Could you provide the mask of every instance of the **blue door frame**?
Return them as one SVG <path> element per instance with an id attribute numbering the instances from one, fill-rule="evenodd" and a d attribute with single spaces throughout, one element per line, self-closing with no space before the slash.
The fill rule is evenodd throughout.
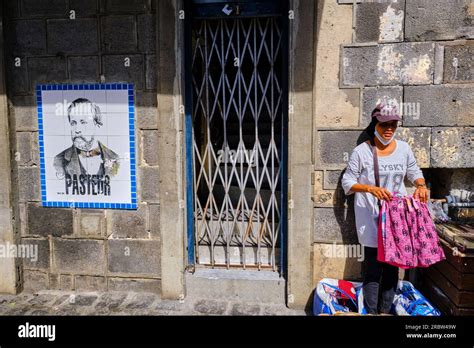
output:
<path id="1" fill-rule="evenodd" d="M 278 15 L 281 21 L 282 35 L 282 100 L 282 104 L 281 149 L 281 170 L 280 174 L 281 192 L 281 217 L 279 234 L 280 238 L 280 257 L 279 272 L 281 276 L 286 276 L 287 266 L 287 247 L 288 215 L 287 211 L 288 207 L 288 111 L 288 67 L 289 63 L 288 50 L 288 35 L 289 29 L 288 8 L 288 0 L 243 0 L 239 1 L 205 0 L 184 0 L 185 22 L 184 38 L 185 50 L 185 86 L 184 90 L 185 110 L 185 156 L 186 160 L 185 169 L 187 250 L 187 268 L 194 269 L 195 262 L 194 211 L 193 172 L 193 121 L 192 117 L 193 107 L 192 64 L 192 26 L 194 18 L 207 19 L 225 18 L 260 17 L 274 15 Z M 241 5 L 243 10 L 238 17 L 229 17 L 222 13 L 222 7 L 228 4 L 233 7 Z"/>

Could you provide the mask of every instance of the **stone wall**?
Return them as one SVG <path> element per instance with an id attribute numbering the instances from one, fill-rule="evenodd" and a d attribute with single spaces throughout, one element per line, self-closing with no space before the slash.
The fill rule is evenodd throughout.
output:
<path id="1" fill-rule="evenodd" d="M 469 173 L 473 172 L 474 128 L 474 67 L 474 3 L 469 0 L 446 0 L 442 1 L 420 0 L 327 0 L 318 2 L 318 31 L 316 35 L 315 115 L 313 193 L 314 213 L 314 282 L 323 277 L 360 278 L 360 263 L 353 259 L 328 259 L 320 256 L 324 245 L 357 243 L 353 212 L 353 198 L 344 196 L 340 183 L 340 178 L 353 148 L 361 141 L 362 130 L 370 123 L 370 113 L 378 101 L 388 98 L 397 100 L 404 115 L 398 137 L 411 145 L 419 165 L 428 173 L 439 168 L 440 174 L 431 176 L 443 181 L 442 167 Z"/>
<path id="2" fill-rule="evenodd" d="M 141 290 L 160 292 L 161 282 L 160 255 L 159 205 L 157 143 L 158 137 L 156 58 L 156 0 L 5 0 L 6 57 L 7 83 L 12 144 L 12 167 L 17 200 L 16 219 L 23 243 L 38 245 L 39 257 L 37 262 L 25 261 L 23 267 L 24 289 Z M 37 116 L 34 89 L 36 83 L 89 83 L 94 82 L 128 82 L 136 84 L 136 127 L 138 172 L 137 195 L 139 206 L 136 211 L 42 208 L 40 201 L 40 182 Z M 129 67 L 124 64 L 126 57 L 131 61 Z"/>
<path id="3" fill-rule="evenodd" d="M 170 115 L 179 115 L 182 77 L 177 75 L 182 58 L 182 32 L 172 16 L 181 1 L 162 0 L 4 0 L 5 66 L 7 81 L 14 209 L 16 228 L 24 242 L 39 245 L 38 262 L 25 261 L 23 267 L 24 288 L 29 289 L 47 289 L 142 290 L 160 292 L 172 299 L 183 292 L 184 252 L 184 229 L 181 214 L 184 204 L 182 193 L 183 137 L 182 118 L 171 120 Z M 351 197 L 345 197 L 340 186 L 340 178 L 352 151 L 369 121 L 371 110 L 379 99 L 390 98 L 403 102 L 404 118 L 398 137 L 409 142 L 421 167 L 426 171 L 438 171 L 432 177 L 441 178 L 449 172 L 451 182 L 462 183 L 461 177 L 472 177 L 473 124 L 474 112 L 472 101 L 474 82 L 473 64 L 474 38 L 473 28 L 474 8 L 470 0 L 335 0 L 292 0 L 291 4 L 299 16 L 291 23 L 290 44 L 290 102 L 295 110 L 289 121 L 290 184 L 289 225 L 289 292 L 298 304 L 303 303 L 311 285 L 306 283 L 313 263 L 313 282 L 324 277 L 360 278 L 360 262 L 354 259 L 328 258 L 325 254 L 325 246 L 357 243 Z M 136 87 L 136 129 L 138 164 L 138 209 L 134 211 L 42 208 L 40 202 L 40 182 L 36 103 L 33 92 L 36 83 L 79 83 L 83 82 L 133 82 Z M 156 6 L 163 6 L 159 23 L 165 29 L 156 31 Z M 161 268 L 162 257 L 172 266 Z M 158 165 L 167 174 L 159 177 Z M 130 58 L 130 66 L 124 66 L 124 58 Z M 313 190 L 310 202 L 310 173 Z M 306 257 L 311 248 L 313 259 Z M 162 49 L 156 50 L 157 38 Z M 158 118 L 157 111 L 166 116 Z"/>

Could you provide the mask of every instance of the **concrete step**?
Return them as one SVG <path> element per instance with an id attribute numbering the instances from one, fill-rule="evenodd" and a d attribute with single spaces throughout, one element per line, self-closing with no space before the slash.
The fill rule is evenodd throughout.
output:
<path id="1" fill-rule="evenodd" d="M 196 267 L 195 274 L 186 273 L 185 278 L 186 290 L 187 296 L 191 297 L 232 301 L 273 304 L 285 304 L 285 279 L 281 278 L 277 272 L 268 271 L 213 269 Z"/>

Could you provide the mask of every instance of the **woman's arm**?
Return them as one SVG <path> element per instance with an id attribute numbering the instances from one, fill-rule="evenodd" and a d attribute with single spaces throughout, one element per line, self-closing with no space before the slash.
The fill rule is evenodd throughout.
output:
<path id="1" fill-rule="evenodd" d="M 342 186 L 346 195 L 352 194 L 356 192 L 365 192 L 370 193 L 380 200 L 391 200 L 392 195 L 389 191 L 384 188 L 359 183 L 358 180 L 361 174 L 361 161 L 359 156 L 357 152 L 353 151 L 351 155 L 347 166 L 344 174 L 342 178 Z"/>
<path id="2" fill-rule="evenodd" d="M 416 162 L 416 160 L 412 151 L 410 147 L 408 150 L 407 171 L 407 178 L 415 185 L 416 189 L 414 195 L 415 198 L 420 199 L 421 202 L 427 202 L 429 194 L 422 171 L 421 171 Z"/>
<path id="3" fill-rule="evenodd" d="M 420 201 L 425 203 L 428 201 L 429 193 L 424 178 L 419 178 L 414 181 L 414 182 L 416 189 L 414 195 L 415 198 L 420 199 Z"/>
<path id="4" fill-rule="evenodd" d="M 392 194 L 387 189 L 380 187 L 368 185 L 357 183 L 358 184 L 354 184 L 351 188 L 351 191 L 356 192 L 365 192 L 370 193 L 380 200 L 384 200 L 389 201 L 392 199 Z"/>

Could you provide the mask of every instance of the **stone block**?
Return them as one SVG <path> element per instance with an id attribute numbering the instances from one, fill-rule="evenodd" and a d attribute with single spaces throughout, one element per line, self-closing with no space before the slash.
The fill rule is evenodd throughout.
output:
<path id="1" fill-rule="evenodd" d="M 105 10 L 108 12 L 144 12 L 150 10 L 150 4 L 149 0 L 105 0 Z"/>
<path id="2" fill-rule="evenodd" d="M 362 94 L 362 103 L 363 103 L 361 115 L 360 126 L 365 127 L 369 125 L 371 121 L 371 116 L 372 112 L 377 104 L 381 102 L 390 103 L 398 103 L 399 106 L 403 97 L 403 87 L 397 86 L 393 87 L 367 87 L 363 89 Z"/>
<path id="3" fill-rule="evenodd" d="M 79 17 L 85 17 L 94 16 L 98 14 L 98 7 L 97 0 L 69 0 L 69 10 L 74 10 L 75 12 L 76 18 Z"/>
<path id="4" fill-rule="evenodd" d="M 432 129 L 431 165 L 432 167 L 439 168 L 472 168 L 473 164 L 472 155 L 474 151 L 474 127 L 441 127 Z"/>
<path id="5" fill-rule="evenodd" d="M 19 167 L 18 170 L 18 176 L 19 198 L 20 202 L 33 201 L 39 201 L 41 197 L 40 192 L 40 172 L 38 167 Z"/>
<path id="6" fill-rule="evenodd" d="M 54 270 L 61 273 L 69 273 L 89 275 L 105 275 L 105 268 L 106 264 L 105 255 L 105 248 L 104 241 L 79 239 L 65 239 L 53 238 L 53 248 L 54 252 L 53 263 Z"/>
<path id="7" fill-rule="evenodd" d="M 60 288 L 60 284 L 59 286 L 60 279 L 59 281 L 60 276 L 58 274 L 54 274 L 50 273 L 49 276 L 49 289 L 52 290 L 59 290 Z"/>
<path id="8" fill-rule="evenodd" d="M 361 131 L 318 131 L 319 139 L 319 147 L 320 161 L 322 165 L 329 165 L 344 166 L 346 165 L 353 150 L 357 145 L 358 139 L 362 133 Z"/>
<path id="9" fill-rule="evenodd" d="M 50 265 L 50 248 L 48 239 L 40 239 L 22 238 L 21 243 L 21 247 L 25 253 L 22 259 L 24 268 L 27 269 L 39 269 L 48 270 Z"/>
<path id="10" fill-rule="evenodd" d="M 159 239 L 160 237 L 160 206 L 157 204 L 148 204 L 148 229 L 150 233 L 150 237 L 153 239 Z"/>
<path id="11" fill-rule="evenodd" d="M 90 212 L 82 210 L 79 216 L 79 225 L 80 235 L 84 237 L 88 237 L 97 238 L 105 237 L 106 233 L 106 224 L 104 214 L 101 212 Z"/>
<path id="12" fill-rule="evenodd" d="M 467 41 L 465 44 L 449 46 L 445 46 L 444 67 L 443 71 L 444 73 L 444 83 L 456 83 L 458 82 L 462 83 L 466 82 L 470 83 L 474 83 L 474 41 Z"/>
<path id="13" fill-rule="evenodd" d="M 60 15 L 65 16 L 67 13 L 67 0 L 21 0 L 22 16 L 29 17 L 55 16 L 59 16 Z"/>
<path id="14" fill-rule="evenodd" d="M 430 128 L 406 128 L 398 127 L 396 138 L 404 141 L 408 143 L 412 150 L 417 161 L 418 166 L 421 168 L 426 168 L 430 167 L 430 154 L 431 136 L 431 132 Z"/>
<path id="15" fill-rule="evenodd" d="M 18 20 L 20 21 L 7 22 L 7 41 L 9 45 L 9 51 L 13 56 L 30 55 L 44 55 L 46 52 L 46 26 L 44 20 Z"/>
<path id="16" fill-rule="evenodd" d="M 340 182 L 342 175 L 342 171 L 338 170 L 329 170 L 324 172 L 324 189 L 328 189 L 333 190 L 340 186 Z"/>
<path id="17" fill-rule="evenodd" d="M 415 113 L 412 115 L 405 115 L 403 119 L 403 126 L 469 126 L 474 124 L 474 106 L 473 102 L 474 90 L 474 85 L 434 85 L 432 86 L 409 86 L 405 87 L 404 96 L 404 101 L 406 105 L 411 105 L 413 109 L 419 109 L 419 114 Z"/>
<path id="18" fill-rule="evenodd" d="M 123 240 L 109 239 L 108 244 L 108 258 L 109 272 L 115 273 L 145 275 L 159 277 L 161 272 L 161 261 L 160 259 L 161 251 L 160 241 L 144 240 Z"/>
<path id="19" fill-rule="evenodd" d="M 385 1 L 363 2 L 355 6 L 356 15 L 355 32 L 355 42 L 396 42 L 403 41 L 404 17 L 405 0 L 399 1 Z"/>
<path id="20" fill-rule="evenodd" d="M 30 292 L 34 292 L 43 290 L 47 290 L 49 287 L 49 283 L 48 274 L 44 272 L 29 270 L 23 270 L 23 290 Z"/>
<path id="21" fill-rule="evenodd" d="M 59 290 L 68 291 L 74 290 L 74 279 L 72 275 L 68 275 L 62 274 L 59 277 Z"/>
<path id="22" fill-rule="evenodd" d="M 313 97 L 315 98 L 314 111 L 316 124 L 320 127 L 342 128 L 343 127 L 358 127 L 360 104 L 360 93 L 359 89 L 339 89 L 339 71 L 341 44 L 348 44 L 352 42 L 352 21 L 341 20 L 341 18 L 352 18 L 352 6 L 338 6 L 334 1 L 318 2 L 318 14 L 317 18 L 318 36 L 315 49 L 315 86 L 324 86 L 324 88 L 315 88 Z"/>
<path id="23" fill-rule="evenodd" d="M 104 55 L 103 60 L 104 74 L 107 81 L 121 82 L 134 83 L 136 89 L 141 90 L 144 86 L 144 61 L 142 55 Z"/>
<path id="24" fill-rule="evenodd" d="M 147 53 L 152 53 L 156 51 L 156 16 L 153 14 L 146 14 L 137 16 L 138 40 L 138 45 L 139 51 Z"/>
<path id="25" fill-rule="evenodd" d="M 135 20 L 135 16 L 121 16 L 109 16 L 102 18 L 101 24 L 102 30 L 102 48 L 105 52 L 112 53 L 122 53 L 135 52 L 137 49 L 137 33 Z"/>
<path id="26" fill-rule="evenodd" d="M 140 167 L 139 174 L 140 172 L 139 180 L 141 199 L 142 201 L 150 203 L 159 203 L 159 172 L 158 168 L 154 167 Z"/>
<path id="27" fill-rule="evenodd" d="M 327 170 L 325 171 L 315 171 L 312 176 L 313 192 L 312 198 L 315 207 L 341 207 L 343 208 L 348 206 L 350 200 L 352 200 L 352 196 L 346 196 L 340 184 L 340 179 L 343 171 L 339 170 Z"/>
<path id="28" fill-rule="evenodd" d="M 110 220 L 109 227 L 111 230 L 108 235 L 112 234 L 113 238 L 146 238 L 148 235 L 146 227 L 146 211 L 147 209 L 145 205 L 141 204 L 138 207 L 137 211 L 133 211 L 119 210 L 110 211 Z"/>
<path id="29" fill-rule="evenodd" d="M 83 55 L 90 54 L 94 54 L 98 53 L 98 25 L 96 19 L 77 19 L 73 20 L 67 19 L 54 19 L 52 20 L 48 20 L 47 30 L 48 34 L 48 53 L 53 55 L 64 54 L 79 54 Z"/>
<path id="30" fill-rule="evenodd" d="M 158 120 L 157 111 L 157 97 L 156 93 L 148 92 L 136 92 L 135 102 L 136 108 L 136 124 L 138 128 L 143 129 L 157 129 L 158 125 L 157 124 Z"/>
<path id="31" fill-rule="evenodd" d="M 14 1 L 8 1 L 4 2 L 4 15 L 5 17 L 10 19 L 19 17 L 20 15 L 20 1 L 16 0 Z"/>
<path id="32" fill-rule="evenodd" d="M 152 90 L 156 90 L 157 88 L 157 75 L 156 66 L 156 56 L 154 55 L 147 55 L 146 58 L 146 89 Z"/>
<path id="33" fill-rule="evenodd" d="M 107 282 L 105 277 L 88 276 L 84 276 L 80 275 L 81 276 L 75 276 L 75 290 L 84 291 L 106 291 L 107 289 Z"/>
<path id="34" fill-rule="evenodd" d="M 158 157 L 158 143 L 159 139 L 158 135 L 158 131 L 154 130 L 144 130 L 141 132 L 142 138 L 142 159 L 145 164 L 152 166 L 158 165 L 159 158 Z"/>
<path id="35" fill-rule="evenodd" d="M 80 82 L 85 83 L 87 82 L 92 83 L 100 81 L 99 72 L 99 60 L 97 56 L 86 56 L 84 57 L 69 57 L 69 65 L 68 63 L 69 71 L 69 77 L 71 82 Z"/>
<path id="36" fill-rule="evenodd" d="M 434 43 L 399 43 L 395 44 L 387 44 L 375 46 L 357 46 L 343 47 L 342 55 L 341 74 L 342 78 L 341 85 L 345 87 L 407 85 L 420 85 L 433 83 L 434 65 Z"/>
<path id="37" fill-rule="evenodd" d="M 9 100 L 8 106 L 11 119 L 13 119 L 13 126 L 16 131 L 38 131 L 37 119 L 37 115 L 36 102 L 35 97 L 29 96 L 12 96 Z"/>
<path id="38" fill-rule="evenodd" d="M 15 160 L 17 163 L 17 165 L 24 166 L 28 166 L 39 165 L 39 154 L 38 137 L 37 133 L 29 132 L 16 132 L 16 145 Z"/>
<path id="39" fill-rule="evenodd" d="M 60 236 L 73 235 L 73 213 L 72 209 L 50 208 L 41 207 L 41 206 L 33 204 L 29 204 L 27 209 L 28 221 L 28 235 L 33 235 L 46 236 L 51 235 L 56 237 Z"/>
<path id="40" fill-rule="evenodd" d="M 9 90 L 11 94 L 22 94 L 30 92 L 29 88 L 28 73 L 28 66 L 26 57 L 22 56 L 6 56 L 6 62 L 5 67 L 7 79 L 7 85 L 9 86 Z"/>
<path id="41" fill-rule="evenodd" d="M 66 58 L 62 57 L 42 57 L 40 58 L 32 58 L 28 59 L 28 68 L 31 88 L 34 89 L 36 84 L 49 83 L 63 83 L 67 82 L 67 67 Z"/>
<path id="42" fill-rule="evenodd" d="M 124 291 L 145 292 L 149 292 L 159 294 L 161 294 L 161 281 L 157 279 L 148 279 L 128 278 L 108 277 L 108 287 L 109 291 Z"/>
<path id="43" fill-rule="evenodd" d="M 313 281 L 314 287 L 321 279 L 326 278 L 353 280 L 360 281 L 362 278 L 362 257 L 366 257 L 364 254 L 361 258 L 362 252 L 359 244 L 342 245 L 330 244 L 321 244 L 317 243 L 313 245 Z"/>
<path id="44" fill-rule="evenodd" d="M 357 242 L 357 237 L 355 225 L 355 220 L 353 207 L 346 209 L 338 207 L 333 208 L 315 208 L 314 233 L 314 242 L 336 242 L 353 243 Z"/>
<path id="45" fill-rule="evenodd" d="M 408 0 L 406 6 L 405 38 L 409 41 L 453 40 L 459 38 L 474 38 L 474 3 L 470 0 L 445 0 L 441 1 L 423 0 Z"/>

